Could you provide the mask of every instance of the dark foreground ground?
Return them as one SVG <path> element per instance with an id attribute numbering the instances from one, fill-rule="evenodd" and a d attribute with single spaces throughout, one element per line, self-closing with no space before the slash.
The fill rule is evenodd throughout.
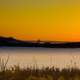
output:
<path id="1" fill-rule="evenodd" d="M 69 68 L 68 70 L 68 68 L 60 70 L 60 69 L 52 67 L 53 68 L 45 67 L 47 68 L 38 69 L 34 67 L 32 68 L 20 69 L 20 67 L 19 66 L 15 66 L 9 69 L 5 69 L 4 65 L 1 69 L 0 74 L 0 80 L 80 80 L 80 69 L 76 68 Z"/>

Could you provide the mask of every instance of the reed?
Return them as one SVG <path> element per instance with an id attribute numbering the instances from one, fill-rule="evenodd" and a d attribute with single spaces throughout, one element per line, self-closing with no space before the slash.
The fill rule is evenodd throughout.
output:
<path id="1" fill-rule="evenodd" d="M 5 60 L 1 58 L 0 59 L 0 80 L 80 80 L 80 69 L 76 67 L 66 68 L 61 69 L 57 68 L 56 68 L 53 66 L 48 67 L 44 67 L 40 69 L 37 67 L 37 63 L 34 65 L 36 65 L 36 69 L 33 65 L 33 67 L 20 68 L 20 66 L 18 65 L 12 66 L 14 67 L 7 68 L 8 60 L 9 62 L 9 58 L 8 56 L 7 60 Z"/>

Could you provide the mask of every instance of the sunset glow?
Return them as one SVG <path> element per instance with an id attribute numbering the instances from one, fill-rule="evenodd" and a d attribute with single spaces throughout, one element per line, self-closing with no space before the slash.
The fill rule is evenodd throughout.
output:
<path id="1" fill-rule="evenodd" d="M 40 39 L 40 40 L 57 41 L 80 41 L 80 1 L 78 0 L 0 0 L 0 36 L 12 37 L 23 40 L 35 40 Z"/>

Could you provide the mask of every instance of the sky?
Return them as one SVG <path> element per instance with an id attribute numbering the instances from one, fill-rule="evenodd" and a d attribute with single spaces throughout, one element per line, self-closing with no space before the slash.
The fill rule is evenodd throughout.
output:
<path id="1" fill-rule="evenodd" d="M 0 0 L 0 36 L 11 37 L 13 37 L 22 40 L 36 40 L 40 39 L 40 40 L 57 41 L 80 41 L 80 0 Z"/>

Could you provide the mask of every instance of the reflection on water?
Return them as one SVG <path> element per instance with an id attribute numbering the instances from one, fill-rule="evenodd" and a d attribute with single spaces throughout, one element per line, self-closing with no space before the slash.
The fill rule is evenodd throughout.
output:
<path id="1" fill-rule="evenodd" d="M 20 64 L 21 67 L 36 65 L 37 65 L 37 67 L 47 66 L 51 66 L 55 65 L 53 66 L 61 68 L 66 67 L 70 67 L 74 66 L 79 67 L 80 65 L 80 50 L 78 49 L 54 49 L 40 48 L 1 48 L 0 51 L 0 57 L 4 59 L 7 59 L 8 55 L 10 57 L 9 59 L 8 66 L 17 65 L 15 64 Z"/>

